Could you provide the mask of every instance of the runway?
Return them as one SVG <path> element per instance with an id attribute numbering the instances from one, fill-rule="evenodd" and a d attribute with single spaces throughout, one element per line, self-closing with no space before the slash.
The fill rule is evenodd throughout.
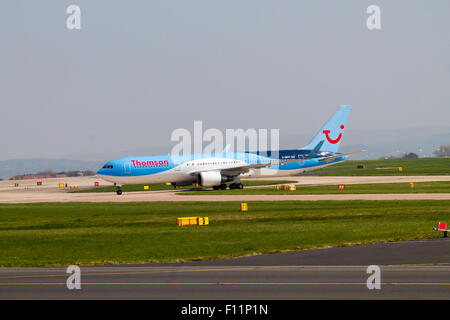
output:
<path id="1" fill-rule="evenodd" d="M 55 187 L 49 187 L 44 185 L 42 188 L 34 186 L 29 188 L 25 187 L 16 189 L 8 185 L 3 181 L 3 189 L 0 189 L 0 203 L 25 203 L 48 202 L 134 202 L 143 201 L 147 202 L 154 201 L 270 201 L 293 200 L 387 200 L 450 200 L 450 193 L 424 193 L 402 194 L 341 194 L 319 195 L 302 195 L 298 194 L 288 195 L 194 195 L 185 196 L 177 194 L 181 190 L 175 191 L 171 190 L 167 191 L 135 192 L 126 192 L 119 197 L 114 193 L 70 193 L 65 190 L 61 190 Z M 294 177 L 282 177 L 273 178 L 267 177 L 266 180 L 270 178 L 275 180 L 280 179 L 297 181 L 297 185 L 301 186 L 314 185 L 328 185 L 347 184 L 417 182 L 440 181 L 450 181 L 450 176 L 363 176 L 353 177 L 303 176 L 296 176 Z M 88 184 L 78 177 L 78 183 L 86 185 Z M 94 179 L 90 176 L 87 180 L 93 183 Z"/>
<path id="2" fill-rule="evenodd" d="M 445 181 L 450 181 L 450 175 L 412 176 L 407 176 L 403 175 L 393 176 L 321 176 L 299 175 L 297 176 L 274 177 L 270 176 L 259 178 L 245 178 L 242 180 L 251 180 L 255 181 L 262 180 L 287 180 L 296 181 L 298 185 L 311 185 L 348 184 L 369 184 L 373 183 L 414 182 Z M 100 186 L 110 186 L 114 184 L 95 176 L 86 176 L 84 177 L 72 177 L 52 178 L 38 179 L 16 180 L 4 180 L 0 181 L 0 191 L 35 190 L 49 189 L 58 190 L 58 184 L 78 185 L 80 187 L 93 187 L 96 181 L 100 183 Z M 42 185 L 37 187 L 37 181 L 41 181 Z M 15 183 L 19 183 L 19 187 L 14 186 Z"/>
<path id="3" fill-rule="evenodd" d="M 66 267 L 50 268 L 0 268 L 0 299 L 223 299 L 419 299 L 450 299 L 450 239 L 431 239 L 425 240 L 323 249 L 253 256 L 224 260 L 182 263 L 103 266 L 81 266 L 81 290 L 69 290 L 66 285 L 67 276 Z M 450 199 L 450 193 L 434 194 L 343 194 L 321 195 L 203 195 L 180 196 L 177 191 L 131 192 L 118 196 L 113 193 L 69 193 L 50 185 L 39 187 L 10 188 L 4 180 L 0 192 L 0 203 L 69 202 L 122 202 L 145 201 L 238 201 L 321 200 L 387 200 Z M 282 178 L 297 181 L 297 185 L 312 185 L 405 182 L 450 181 L 450 176 L 430 176 L 330 177 L 300 176 Z M 366 283 L 368 277 L 367 270 L 368 265 L 379 265 L 381 269 L 381 290 L 368 290 Z M 80 183 L 91 184 L 92 178 Z"/>
<path id="4" fill-rule="evenodd" d="M 247 257 L 227 260 L 183 263 L 106 266 L 89 266 L 81 267 L 81 290 L 69 290 L 66 285 L 67 275 L 64 268 L 8 268 L 0 269 L 0 299 L 199 299 L 409 299 L 450 299 L 450 242 L 447 238 L 426 240 L 313 250 Z M 381 290 L 369 290 L 366 284 L 368 276 L 366 267 L 373 264 L 381 266 Z"/>

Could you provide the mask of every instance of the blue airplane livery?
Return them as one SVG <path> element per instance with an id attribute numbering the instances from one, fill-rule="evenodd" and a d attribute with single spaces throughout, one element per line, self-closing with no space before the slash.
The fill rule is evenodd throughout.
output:
<path id="1" fill-rule="evenodd" d="M 228 187 L 232 189 L 242 189 L 244 185 L 240 181 L 240 177 L 285 176 L 296 175 L 345 161 L 350 155 L 365 151 L 363 150 L 343 154 L 338 152 L 351 106 L 345 105 L 340 107 L 337 111 L 325 124 L 308 145 L 301 149 L 257 152 L 229 152 L 225 150 L 218 154 L 192 154 L 175 156 L 171 155 L 132 157 L 122 158 L 108 162 L 97 172 L 98 176 L 107 181 L 113 182 L 116 186 L 118 195 L 122 194 L 121 186 L 128 184 L 147 184 L 169 182 L 175 187 L 192 185 L 197 182 L 199 186 L 211 187 L 215 190 L 228 188 L 226 182 L 231 182 Z"/>

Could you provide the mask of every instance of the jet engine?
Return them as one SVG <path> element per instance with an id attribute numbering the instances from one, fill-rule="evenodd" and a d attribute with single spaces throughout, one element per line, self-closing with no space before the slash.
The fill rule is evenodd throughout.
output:
<path id="1" fill-rule="evenodd" d="M 214 186 L 218 186 L 222 183 L 225 182 L 230 181 L 233 179 L 230 177 L 224 176 L 219 172 L 211 171 L 207 171 L 209 172 L 201 172 L 198 176 L 198 182 L 200 186 L 210 187 Z"/>

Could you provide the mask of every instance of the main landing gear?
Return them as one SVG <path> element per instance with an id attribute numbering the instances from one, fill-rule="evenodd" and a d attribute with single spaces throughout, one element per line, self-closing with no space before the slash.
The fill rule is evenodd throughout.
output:
<path id="1" fill-rule="evenodd" d="M 241 183 L 231 183 L 229 186 L 230 189 L 243 189 L 243 184 Z"/>
<path id="2" fill-rule="evenodd" d="M 242 183 L 232 183 L 229 185 L 229 189 L 243 189 L 243 187 L 244 187 Z M 228 186 L 224 183 L 219 186 L 213 186 L 213 189 L 216 190 L 225 190 L 227 187 Z"/>
<path id="3" fill-rule="evenodd" d="M 227 187 L 228 186 L 224 183 L 220 184 L 222 185 L 217 186 L 213 186 L 213 190 L 225 190 Z"/>

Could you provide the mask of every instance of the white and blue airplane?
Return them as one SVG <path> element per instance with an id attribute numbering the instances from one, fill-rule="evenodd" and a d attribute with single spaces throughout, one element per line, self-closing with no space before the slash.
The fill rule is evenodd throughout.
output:
<path id="1" fill-rule="evenodd" d="M 179 156 L 165 155 L 122 158 L 108 162 L 97 172 L 98 176 L 107 181 L 113 182 L 116 186 L 118 195 L 122 194 L 121 186 L 127 184 L 146 184 L 170 182 L 174 187 L 192 185 L 197 182 L 199 186 L 211 187 L 215 190 L 228 188 L 225 182 L 230 182 L 229 189 L 242 189 L 243 185 L 239 182 L 241 177 L 282 176 L 296 175 L 345 161 L 349 155 L 364 151 L 365 150 L 342 154 L 338 152 L 351 106 L 345 105 L 340 107 L 337 111 L 326 123 L 308 145 L 301 149 L 257 152 L 226 152 L 215 154 L 191 154 Z"/>

